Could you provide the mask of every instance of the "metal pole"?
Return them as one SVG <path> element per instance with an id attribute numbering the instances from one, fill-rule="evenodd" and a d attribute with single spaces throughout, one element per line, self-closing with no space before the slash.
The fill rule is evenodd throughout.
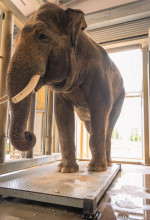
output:
<path id="1" fill-rule="evenodd" d="M 53 152 L 55 153 L 59 153 L 61 149 L 60 148 L 60 144 L 58 131 L 56 122 L 55 117 L 54 115 L 53 122 Z"/>
<path id="2" fill-rule="evenodd" d="M 6 95 L 6 77 L 8 65 L 11 57 L 12 46 L 13 36 L 13 16 L 11 12 L 10 11 L 6 11 L 3 15 L 2 28 L 1 44 L 0 65 L 0 97 Z M 0 105 L 0 163 L 4 163 L 5 161 L 6 144 L 7 130 L 7 125 L 8 111 L 8 107 L 7 103 Z"/>
<path id="3" fill-rule="evenodd" d="M 43 131 L 43 143 L 42 154 L 45 155 L 45 145 L 46 139 L 45 141 L 46 133 L 46 119 L 47 115 L 46 117 L 47 107 L 47 86 L 45 86 L 45 102 L 44 115 Z"/>
<path id="4" fill-rule="evenodd" d="M 149 111 L 148 113 L 149 107 L 149 93 L 148 95 L 149 87 L 149 81 L 148 64 L 148 46 L 147 44 L 143 44 L 142 46 L 143 54 L 143 96 L 144 118 L 144 150 L 144 164 L 149 165 L 150 163 L 150 159 L 149 138 Z"/>
<path id="5" fill-rule="evenodd" d="M 55 138 L 56 134 L 56 125 L 55 116 L 54 114 L 53 123 L 53 152 L 56 153 L 56 136 Z"/>
<path id="6" fill-rule="evenodd" d="M 75 147 L 76 145 L 75 153 L 76 159 L 77 157 L 77 138 L 78 140 L 77 136 L 77 132 L 78 124 L 78 120 L 76 119 L 78 119 L 75 113 Z"/>
<path id="7" fill-rule="evenodd" d="M 87 131 L 86 133 L 86 157 L 88 160 L 90 155 L 89 154 L 89 135 Z"/>
<path id="8" fill-rule="evenodd" d="M 28 121 L 27 126 L 27 130 L 33 133 L 35 132 L 35 125 L 36 109 L 36 93 L 33 93 L 31 99 L 30 109 Z M 26 158 L 33 158 L 33 149 L 30 150 L 26 152 Z"/>
<path id="9" fill-rule="evenodd" d="M 1 13 L 0 18 L 0 50 L 1 48 L 1 44 L 2 30 L 2 24 L 3 14 L 0 10 Z M 1 56 L 0 59 L 2 58 Z"/>
<path id="10" fill-rule="evenodd" d="M 81 133 L 80 138 L 80 159 L 83 158 L 83 138 L 84 132 L 83 127 L 84 129 L 83 124 L 84 126 L 83 121 L 81 121 L 81 131 L 80 135 Z"/>
<path id="11" fill-rule="evenodd" d="M 46 124 L 45 141 L 45 154 L 47 155 L 51 155 L 52 153 L 52 148 L 53 132 L 53 128 L 52 130 L 53 126 L 53 93 L 48 86 L 46 89 L 46 98 L 45 102 L 46 100 L 45 106 L 46 116 L 45 120 Z"/>

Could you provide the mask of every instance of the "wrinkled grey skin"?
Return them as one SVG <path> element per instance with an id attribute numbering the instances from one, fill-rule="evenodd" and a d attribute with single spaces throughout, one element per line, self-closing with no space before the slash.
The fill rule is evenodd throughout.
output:
<path id="1" fill-rule="evenodd" d="M 57 171 L 66 172 L 76 172 L 79 168 L 75 160 L 74 123 L 74 111 L 76 111 L 80 119 L 84 122 L 88 132 L 90 133 L 90 146 L 92 157 L 88 169 L 94 171 L 101 171 L 106 170 L 108 166 L 112 164 L 111 157 L 111 136 L 113 128 L 119 116 L 124 98 L 124 90 L 122 78 L 116 66 L 110 59 L 104 49 L 90 39 L 90 37 L 83 31 L 86 27 L 83 11 L 69 9 L 65 10 L 54 4 L 48 3 L 40 8 L 29 20 L 28 22 L 18 35 L 16 41 L 15 52 L 10 62 L 7 78 L 7 91 L 9 98 L 11 113 L 10 139 L 13 146 L 22 151 L 26 151 L 32 148 L 35 144 L 36 140 L 35 135 L 29 132 L 25 132 L 29 111 L 31 95 L 28 96 L 23 100 L 16 104 L 12 103 L 11 98 L 21 91 L 28 83 L 33 75 L 40 74 L 41 78 L 36 88 L 36 92 L 42 85 L 49 85 L 55 93 L 55 114 L 60 140 L 62 156 L 62 161 L 58 166 Z"/>

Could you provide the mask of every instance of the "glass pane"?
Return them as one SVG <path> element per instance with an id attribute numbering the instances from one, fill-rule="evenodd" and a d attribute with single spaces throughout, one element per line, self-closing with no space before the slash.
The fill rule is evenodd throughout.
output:
<path id="1" fill-rule="evenodd" d="M 125 99 L 122 110 L 119 118 L 115 126 L 112 136 L 112 157 L 119 158 L 123 158 L 142 159 L 142 114 L 141 97 L 131 97 Z M 142 63 L 142 52 L 139 48 L 138 50 L 132 50 L 114 53 L 109 55 L 118 67 L 123 78 L 124 82 L 125 89 L 129 96 L 131 92 L 132 93 L 141 92 L 138 94 L 142 94 L 142 68 L 143 70 Z"/>
<path id="2" fill-rule="evenodd" d="M 117 65 L 118 69 L 119 69 L 124 81 L 124 84 L 126 92 L 138 92 L 142 91 L 142 51 L 139 49 L 135 49 L 137 50 L 132 50 L 120 52 L 109 54 L 109 55 L 116 65 Z"/>
<path id="3" fill-rule="evenodd" d="M 126 98 L 124 102 L 121 114 L 115 126 L 112 136 L 112 157 L 127 158 L 135 158 L 142 159 L 142 123 L 141 114 L 142 116 L 141 109 L 141 98 L 137 97 L 135 98 Z"/>

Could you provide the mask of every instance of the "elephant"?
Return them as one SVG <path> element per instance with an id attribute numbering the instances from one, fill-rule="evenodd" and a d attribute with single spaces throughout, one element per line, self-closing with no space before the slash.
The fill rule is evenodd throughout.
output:
<path id="1" fill-rule="evenodd" d="M 1 98 L 8 99 L 10 107 L 11 113 L 9 135 L 11 143 L 15 148 L 21 151 L 27 151 L 33 148 L 36 142 L 36 138 L 34 134 L 28 131 L 25 131 L 28 118 L 31 98 L 32 93 L 37 91 L 43 86 L 47 85 L 55 93 L 54 110 L 61 148 L 62 160 L 58 166 L 56 171 L 64 173 L 75 172 L 79 170 L 75 155 L 75 125 L 74 112 L 76 112 L 81 121 L 83 121 L 86 128 L 90 136 L 89 143 L 92 157 L 87 170 L 99 172 L 107 170 L 108 166 L 112 166 L 111 151 L 111 137 L 113 129 L 121 111 L 125 95 L 123 80 L 117 67 L 109 57 L 107 53 L 100 45 L 93 41 L 85 31 L 87 25 L 82 11 L 69 8 L 65 9 L 53 3 L 45 3 L 29 18 L 26 24 L 16 37 L 15 50 L 8 67 L 6 88 L 7 86 L 7 97 Z"/>

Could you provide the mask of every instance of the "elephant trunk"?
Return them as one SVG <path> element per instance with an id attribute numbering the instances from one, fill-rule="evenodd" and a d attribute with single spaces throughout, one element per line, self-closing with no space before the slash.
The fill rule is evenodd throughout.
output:
<path id="1" fill-rule="evenodd" d="M 7 92 L 9 100 L 10 106 L 10 123 L 9 136 L 11 144 L 17 149 L 21 151 L 27 151 L 33 148 L 36 142 L 36 138 L 35 135 L 28 131 L 24 131 L 26 130 L 27 122 L 29 114 L 31 98 L 32 91 L 24 98 L 15 104 L 12 99 L 17 95 L 19 94 L 19 99 L 20 97 L 20 93 L 24 88 L 28 87 L 28 83 L 30 82 L 30 78 L 25 75 L 26 76 L 21 75 L 19 82 L 14 73 L 14 69 L 12 68 L 11 68 L 8 73 L 7 78 Z"/>
<path id="2" fill-rule="evenodd" d="M 33 148 L 36 142 L 36 138 L 35 135 L 28 131 L 26 131 L 27 122 L 29 114 L 31 97 L 32 92 L 37 83 L 29 83 L 34 76 L 41 73 L 42 72 L 40 68 L 39 69 L 37 64 L 35 69 L 33 65 L 32 67 L 32 63 L 28 62 L 24 64 L 24 62 L 19 62 L 17 58 L 15 60 L 16 54 L 12 59 L 10 63 L 7 75 L 7 93 L 9 101 L 10 107 L 10 123 L 9 136 L 11 144 L 17 149 L 21 151 L 27 151 Z M 38 75 L 38 78 L 40 78 L 40 75 Z M 14 99 L 16 101 L 13 101 L 13 97 Z"/>
<path id="3" fill-rule="evenodd" d="M 13 146 L 17 149 L 21 151 L 27 151 L 34 147 L 34 146 L 36 142 L 36 138 L 34 134 L 28 131 L 25 131 L 27 123 L 27 121 L 29 113 L 31 96 L 30 94 L 28 97 L 16 104 L 15 104 L 10 101 L 11 115 L 10 123 L 10 127 L 9 134 L 10 140 Z"/>
<path id="4" fill-rule="evenodd" d="M 17 149 L 23 151 L 27 151 L 31 149 L 36 144 L 36 139 L 35 135 L 28 131 L 26 131 L 27 122 L 29 114 L 31 97 L 31 94 L 40 79 L 45 73 L 48 56 L 44 54 L 44 52 L 40 50 L 38 45 L 35 40 L 32 36 L 32 26 L 26 26 L 29 28 L 24 28 L 20 33 L 17 38 L 15 49 L 13 56 L 10 61 L 7 74 L 7 93 L 10 105 L 10 110 L 11 114 L 9 135 L 11 144 Z"/>
<path id="5" fill-rule="evenodd" d="M 40 79 L 40 75 L 37 75 L 33 76 L 27 85 L 23 90 L 18 89 L 22 91 L 20 92 L 14 96 L 16 90 L 17 84 L 15 87 L 16 81 L 12 81 L 12 77 L 9 77 L 12 75 L 8 75 L 7 83 L 8 83 L 7 87 L 10 106 L 11 113 L 10 124 L 10 129 L 9 134 L 10 140 L 13 146 L 17 149 L 21 151 L 27 151 L 31 149 L 35 144 L 36 143 L 36 139 L 35 135 L 28 131 L 25 132 L 26 127 L 29 113 L 31 97 L 32 92 L 37 84 L 39 79 Z"/>

